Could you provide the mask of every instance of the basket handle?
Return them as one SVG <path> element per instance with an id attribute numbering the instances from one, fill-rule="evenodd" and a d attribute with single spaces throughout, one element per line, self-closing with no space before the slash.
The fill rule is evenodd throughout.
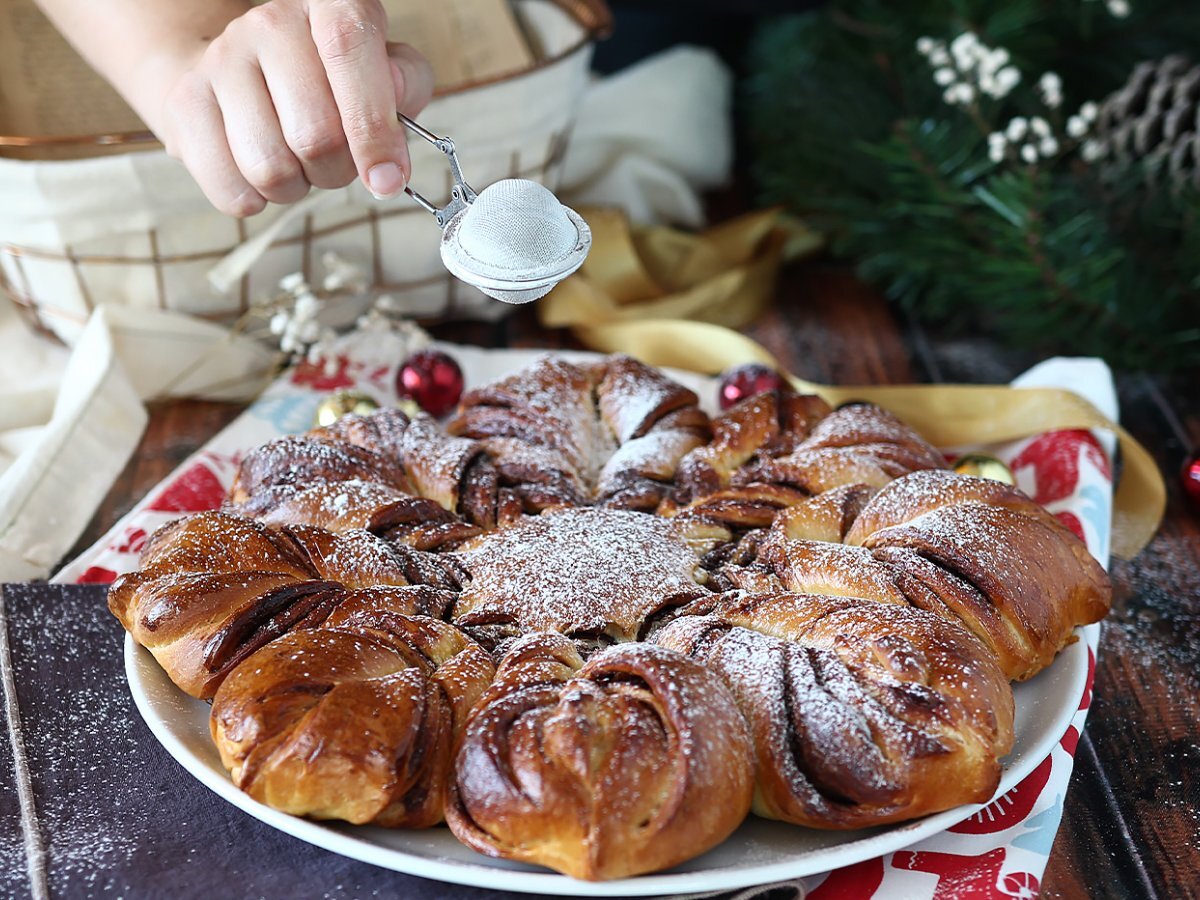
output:
<path id="1" fill-rule="evenodd" d="M 554 2 L 575 18 L 589 33 L 592 38 L 597 40 L 607 38 L 612 34 L 614 22 L 612 13 L 606 0 L 554 0 Z"/>

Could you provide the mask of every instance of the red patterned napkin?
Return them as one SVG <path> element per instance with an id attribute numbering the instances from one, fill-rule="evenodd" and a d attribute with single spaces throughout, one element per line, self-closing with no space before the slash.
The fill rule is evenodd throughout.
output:
<path id="1" fill-rule="evenodd" d="M 810 900 L 853 898 L 1036 898 L 1062 814 L 1064 798 L 1091 698 L 1099 625 L 1080 629 L 1088 651 L 1087 683 L 1076 714 L 1049 756 L 1012 790 L 962 822 L 907 849 L 802 880 Z M 343 359 L 332 375 L 304 364 L 280 377 L 246 412 L 205 445 L 111 529 L 103 539 L 58 573 L 54 581 L 69 583 L 107 583 L 121 573 L 136 568 L 139 551 L 152 530 L 182 514 L 215 508 L 223 501 L 243 453 L 275 437 L 308 429 L 321 398 L 331 390 L 353 387 L 372 393 L 382 404 L 395 401 L 393 368 Z M 946 448 L 950 453 L 982 449 L 1008 463 L 1022 488 L 1079 535 L 1100 562 L 1108 564 L 1112 503 L 1111 436 L 1064 430 L 988 448 Z M 1042 364 L 1015 381 L 1014 386 L 1058 386 L 1076 390 L 1116 421 L 1115 397 L 1107 367 L 1098 361 L 1055 359 Z M 531 362 L 539 354 L 528 351 L 491 351 L 455 346 L 446 348 L 462 366 L 468 387 L 494 379 Z M 704 398 L 715 398 L 715 381 L 687 373 L 672 373 Z"/>

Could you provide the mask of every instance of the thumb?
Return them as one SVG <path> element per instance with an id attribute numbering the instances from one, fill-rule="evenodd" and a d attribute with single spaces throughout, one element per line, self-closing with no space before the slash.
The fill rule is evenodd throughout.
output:
<path id="1" fill-rule="evenodd" d="M 413 118 L 432 100 L 435 84 L 435 78 L 433 70 L 429 62 L 422 54 L 409 44 L 388 42 L 386 46 L 394 85 L 397 110 Z"/>

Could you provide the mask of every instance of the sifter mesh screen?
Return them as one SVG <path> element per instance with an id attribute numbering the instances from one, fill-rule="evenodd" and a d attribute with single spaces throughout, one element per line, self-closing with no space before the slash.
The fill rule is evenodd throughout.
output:
<path id="1" fill-rule="evenodd" d="M 522 179 L 507 179 L 496 182 L 484 189 L 464 213 L 458 237 L 461 248 L 467 255 L 485 264 L 519 273 L 539 270 L 569 254 L 577 245 L 578 231 L 553 193 L 539 183 Z"/>

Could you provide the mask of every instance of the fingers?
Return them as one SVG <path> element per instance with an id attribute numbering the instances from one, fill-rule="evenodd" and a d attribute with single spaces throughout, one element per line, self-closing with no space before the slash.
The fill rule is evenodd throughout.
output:
<path id="1" fill-rule="evenodd" d="M 174 155 L 182 159 L 216 208 L 235 216 L 254 215 L 269 201 L 288 204 L 302 198 L 311 186 L 338 188 L 359 177 L 378 198 L 400 194 L 411 173 L 404 129 L 396 119 L 397 109 L 414 116 L 430 101 L 435 84 L 429 63 L 410 45 L 386 43 L 386 18 L 379 0 L 273 0 L 251 9 L 230 23 L 173 87 L 166 105 L 164 139 Z"/>
<path id="2" fill-rule="evenodd" d="M 391 197 L 399 193 L 407 183 L 410 172 L 409 156 L 402 127 L 397 120 L 397 92 L 386 48 L 386 19 L 378 0 L 312 0 L 310 7 L 311 34 L 339 111 L 343 131 L 359 175 L 372 193 L 378 197 Z"/>
<path id="3" fill-rule="evenodd" d="M 238 217 L 254 215 L 265 208 L 266 200 L 243 176 L 228 145 L 224 121 L 214 93 L 208 80 L 197 74 L 185 77 L 172 93 L 166 107 L 169 152 L 184 163 L 209 201 L 221 212 Z"/>
<path id="4" fill-rule="evenodd" d="M 286 44 L 275 42 L 264 46 L 260 52 L 259 60 L 286 145 L 297 160 L 307 181 L 316 187 L 330 189 L 344 186 L 355 179 L 357 170 L 342 127 L 340 116 L 321 61 L 312 42 L 306 20 L 298 23 L 300 34 Z"/>
<path id="5" fill-rule="evenodd" d="M 252 61 L 231 62 L 227 76 L 214 82 L 214 92 L 222 112 L 229 150 L 242 175 L 257 192 L 268 201 L 279 203 L 293 203 L 308 194 L 309 182 L 299 162 L 286 142 L 262 72 Z"/>

